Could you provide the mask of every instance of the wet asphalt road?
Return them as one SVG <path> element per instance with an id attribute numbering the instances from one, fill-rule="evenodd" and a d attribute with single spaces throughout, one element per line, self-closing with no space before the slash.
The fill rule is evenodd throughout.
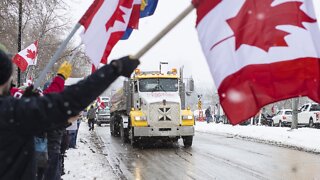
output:
<path id="1" fill-rule="evenodd" d="M 242 180 L 259 179 L 304 179 L 320 179 L 320 155 L 260 143 L 244 140 L 229 136 L 196 132 L 193 145 L 190 149 L 184 149 L 181 139 L 178 143 L 170 143 L 163 145 L 159 142 L 152 145 L 147 145 L 143 148 L 132 148 L 130 144 L 123 144 L 119 138 L 110 136 L 109 127 L 97 127 L 95 131 L 99 139 L 102 150 L 106 156 L 115 174 L 121 179 L 130 179 L 142 180 L 157 179 L 161 180 L 166 179 L 184 180 L 189 179 L 224 179 Z"/>

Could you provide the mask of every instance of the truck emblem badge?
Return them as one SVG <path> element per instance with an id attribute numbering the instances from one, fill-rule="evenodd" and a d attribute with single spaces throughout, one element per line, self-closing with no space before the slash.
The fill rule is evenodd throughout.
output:
<path id="1" fill-rule="evenodd" d="M 169 114 L 170 114 L 171 109 L 169 108 L 159 108 L 159 110 L 158 110 L 160 114 L 159 117 L 159 121 L 171 121 L 171 118 Z"/>
<path id="2" fill-rule="evenodd" d="M 163 105 L 166 106 L 166 101 L 167 100 L 163 99 Z"/>

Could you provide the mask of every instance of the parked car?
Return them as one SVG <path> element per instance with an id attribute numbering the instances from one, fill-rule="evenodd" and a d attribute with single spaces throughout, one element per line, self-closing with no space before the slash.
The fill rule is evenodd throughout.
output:
<path id="1" fill-rule="evenodd" d="M 101 126 L 101 124 L 109 124 L 110 122 L 110 111 L 109 107 L 107 107 L 103 109 L 98 109 L 97 113 L 97 117 L 96 124 L 99 126 Z"/>
<path id="2" fill-rule="evenodd" d="M 272 126 L 280 126 L 278 127 L 287 126 L 291 126 L 292 120 L 292 110 L 290 109 L 283 109 L 279 111 L 278 112 L 272 119 L 273 120 L 272 122 Z"/>
<path id="3" fill-rule="evenodd" d="M 298 110 L 300 111 L 298 114 L 298 124 L 301 125 L 311 127 L 316 126 L 317 128 L 320 124 L 320 104 L 316 103 L 306 103 Z"/>

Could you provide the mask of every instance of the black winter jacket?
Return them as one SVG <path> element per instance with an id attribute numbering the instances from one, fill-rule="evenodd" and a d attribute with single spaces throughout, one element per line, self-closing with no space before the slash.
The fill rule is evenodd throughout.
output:
<path id="1" fill-rule="evenodd" d="M 66 128 L 64 127 L 60 128 L 58 128 L 47 132 L 48 146 L 48 150 L 49 154 L 53 153 L 57 153 L 60 154 L 61 152 L 61 145 L 63 134 Z"/>
<path id="2" fill-rule="evenodd" d="M 56 93 L 48 94 L 42 97 L 34 97 L 18 99 L 8 96 L 4 96 L 0 97 L 0 180 L 31 180 L 35 179 L 35 173 L 34 142 L 33 135 L 54 128 L 64 126 L 69 118 L 78 114 L 101 94 L 118 76 L 112 65 L 106 65 L 87 78 L 74 85 L 68 87 L 60 93 Z"/>

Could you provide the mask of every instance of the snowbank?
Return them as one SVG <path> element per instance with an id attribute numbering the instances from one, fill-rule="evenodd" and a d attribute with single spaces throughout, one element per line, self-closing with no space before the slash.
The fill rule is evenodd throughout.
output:
<path id="1" fill-rule="evenodd" d="M 61 177 L 65 180 L 91 180 L 118 179 L 114 174 L 111 167 L 108 162 L 105 156 L 97 147 L 96 143 L 96 138 L 94 132 L 89 132 L 88 130 L 87 123 L 82 122 L 80 126 L 79 131 L 77 143 L 77 149 L 71 149 L 67 150 L 67 156 L 65 159 L 65 172 L 66 174 Z"/>
<path id="2" fill-rule="evenodd" d="M 251 139 L 257 141 L 265 143 L 288 147 L 309 152 L 320 153 L 320 130 L 311 128 L 301 128 L 292 130 L 288 127 L 278 127 L 256 126 L 241 126 L 239 125 L 235 126 L 224 124 L 219 124 L 211 123 L 207 124 L 206 122 L 197 122 L 195 127 L 196 131 L 201 132 L 217 134 L 224 134 L 247 139 Z"/>

